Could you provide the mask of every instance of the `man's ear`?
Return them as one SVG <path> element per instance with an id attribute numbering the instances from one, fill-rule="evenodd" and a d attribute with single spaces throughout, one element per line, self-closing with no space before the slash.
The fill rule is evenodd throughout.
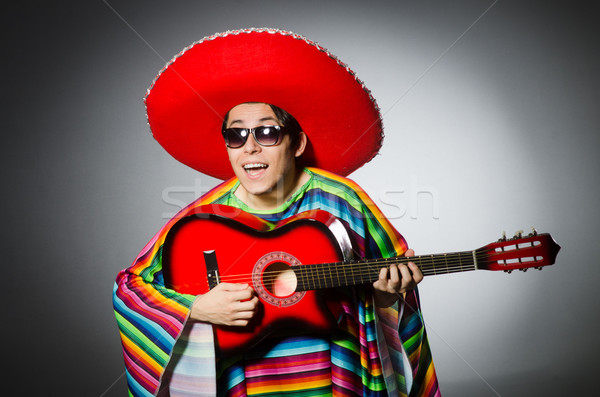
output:
<path id="1" fill-rule="evenodd" d="M 306 134 L 302 131 L 300 131 L 298 137 L 298 141 L 296 150 L 294 154 L 296 158 L 301 156 L 303 153 L 306 147 L 308 139 Z"/>

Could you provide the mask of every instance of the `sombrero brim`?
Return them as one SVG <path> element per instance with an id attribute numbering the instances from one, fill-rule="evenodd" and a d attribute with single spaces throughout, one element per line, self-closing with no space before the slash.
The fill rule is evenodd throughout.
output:
<path id="1" fill-rule="evenodd" d="M 245 102 L 261 102 L 273 104 L 287 111 L 295 117 L 308 137 L 309 145 L 302 157 L 303 164 L 318 167 L 345 176 L 356 170 L 375 156 L 381 147 L 383 135 L 380 111 L 374 99 L 364 85 L 348 67 L 322 47 L 299 35 L 275 29 L 249 29 L 228 32 L 207 37 L 193 44 L 174 57 L 160 72 L 148 90 L 145 100 L 149 125 L 156 140 L 177 160 L 203 173 L 221 179 L 233 176 L 221 132 L 223 117 L 232 107 Z"/>

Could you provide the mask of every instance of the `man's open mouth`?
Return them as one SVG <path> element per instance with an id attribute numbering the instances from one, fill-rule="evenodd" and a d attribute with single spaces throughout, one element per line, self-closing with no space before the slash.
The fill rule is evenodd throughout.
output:
<path id="1" fill-rule="evenodd" d="M 250 175 L 256 175 L 258 174 L 267 168 L 268 168 L 268 165 L 263 163 L 251 163 L 243 165 L 244 170 Z"/>

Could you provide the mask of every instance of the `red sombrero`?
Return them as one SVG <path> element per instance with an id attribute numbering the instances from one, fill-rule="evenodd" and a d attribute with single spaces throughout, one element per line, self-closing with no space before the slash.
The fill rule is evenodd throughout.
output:
<path id="1" fill-rule="evenodd" d="M 276 29 L 265 28 L 230 31 L 207 37 L 186 48 L 172 59 L 160 72 L 147 92 L 145 100 L 149 124 L 155 138 L 175 159 L 203 173 L 223 180 L 233 176 L 221 134 L 221 126 L 224 115 L 233 107 L 243 102 L 261 102 L 273 104 L 287 111 L 297 119 L 309 140 L 309 145 L 302 157 L 304 165 L 314 166 L 345 176 L 362 166 L 376 155 L 382 145 L 383 133 L 380 111 L 369 91 L 348 67 L 324 48 L 300 35 Z"/>

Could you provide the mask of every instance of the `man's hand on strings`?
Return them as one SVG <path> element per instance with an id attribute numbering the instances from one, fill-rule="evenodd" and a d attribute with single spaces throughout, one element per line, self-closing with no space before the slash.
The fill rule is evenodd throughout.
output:
<path id="1" fill-rule="evenodd" d="M 199 295 L 193 303 L 190 316 L 192 319 L 218 325 L 237 326 L 245 327 L 255 314 L 258 307 L 258 297 L 256 297 L 253 289 L 246 284 L 221 283 L 204 295 Z"/>
<path id="2" fill-rule="evenodd" d="M 395 303 L 401 295 L 415 288 L 423 279 L 423 275 L 420 269 L 412 262 L 408 262 L 408 265 L 402 264 L 397 265 L 393 264 L 388 268 L 381 268 L 379 275 L 379 279 L 373 283 L 375 303 L 378 307 L 388 307 Z M 414 256 L 414 250 L 410 249 L 405 252 L 404 256 L 409 257 Z"/>

